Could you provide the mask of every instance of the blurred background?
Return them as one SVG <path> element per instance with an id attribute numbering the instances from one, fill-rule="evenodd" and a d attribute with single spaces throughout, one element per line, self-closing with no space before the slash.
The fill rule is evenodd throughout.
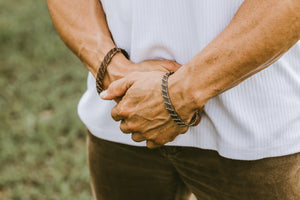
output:
<path id="1" fill-rule="evenodd" d="M 87 71 L 83 65 L 67 48 L 60 39 L 53 26 L 47 8 L 46 1 L 28 0 L 0 0 L 0 139 L 0 200 L 36 200 L 77 199 L 82 200 L 91 199 L 85 148 L 85 129 L 77 115 L 77 104 L 86 87 L 86 81 Z"/>

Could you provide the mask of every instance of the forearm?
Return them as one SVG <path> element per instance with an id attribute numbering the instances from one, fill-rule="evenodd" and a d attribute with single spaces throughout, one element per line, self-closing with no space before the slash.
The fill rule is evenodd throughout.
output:
<path id="1" fill-rule="evenodd" d="M 95 76 L 102 60 L 107 52 L 115 46 L 110 34 L 103 9 L 101 3 L 97 0 L 47 0 L 49 11 L 54 24 L 58 33 L 67 46 L 76 54 L 87 67 L 91 73 Z M 119 67 L 118 71 L 127 70 L 122 65 L 128 64 L 129 61 L 121 54 L 119 52 L 112 61 L 113 66 Z"/>
<path id="2" fill-rule="evenodd" d="M 193 107 L 194 110 L 202 106 L 211 98 L 238 84 L 243 80 L 268 66 L 278 58 L 298 41 L 300 37 L 300 0 L 267 0 L 263 1 L 257 0 L 246 0 L 242 5 L 231 22 L 225 30 L 220 34 L 203 50 L 174 74 L 169 80 L 170 90 L 176 94 L 181 90 L 185 90 L 188 95 L 181 95 L 182 102 L 184 102 L 184 96 L 188 96 L 194 102 L 189 102 Z M 178 108 L 185 107 L 178 105 Z"/>

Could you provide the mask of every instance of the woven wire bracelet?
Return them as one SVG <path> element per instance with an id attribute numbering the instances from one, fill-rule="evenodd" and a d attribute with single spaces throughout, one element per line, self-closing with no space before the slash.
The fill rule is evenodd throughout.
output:
<path id="1" fill-rule="evenodd" d="M 112 59 L 112 58 L 115 54 L 119 52 L 123 53 L 126 58 L 129 59 L 129 55 L 128 54 L 125 50 L 120 48 L 114 47 L 108 52 L 101 63 L 97 73 L 96 80 L 96 88 L 99 95 L 104 89 L 103 86 L 103 81 L 106 70 L 108 65 Z"/>
<path id="2" fill-rule="evenodd" d="M 192 118 L 190 123 L 188 124 L 187 124 L 182 120 L 181 119 L 176 112 L 170 100 L 168 92 L 168 77 L 174 73 L 175 72 L 169 72 L 165 74 L 162 79 L 162 94 L 164 101 L 164 102 L 166 109 L 170 115 L 173 120 L 174 121 L 175 121 L 177 125 L 187 127 L 195 126 L 199 118 L 198 110 L 197 113 L 196 111 Z"/>

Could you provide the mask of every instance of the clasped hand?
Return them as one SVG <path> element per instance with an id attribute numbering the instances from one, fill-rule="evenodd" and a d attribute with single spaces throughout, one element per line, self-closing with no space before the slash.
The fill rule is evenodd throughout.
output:
<path id="1" fill-rule="evenodd" d="M 133 72 L 122 78 L 113 82 L 109 85 L 108 89 L 101 93 L 101 98 L 105 100 L 111 100 L 115 99 L 118 103 L 111 111 L 112 118 L 116 121 L 121 121 L 120 128 L 123 133 L 132 134 L 132 140 L 137 142 L 146 141 L 148 148 L 155 148 L 174 140 L 178 135 L 186 132 L 189 128 L 179 126 L 173 121 L 165 107 L 161 92 L 161 80 L 167 69 L 170 71 L 176 71 L 179 67 L 178 63 L 172 67 L 166 66 L 164 70 L 151 71 L 147 72 Z M 116 100 L 121 98 L 121 100 Z"/>

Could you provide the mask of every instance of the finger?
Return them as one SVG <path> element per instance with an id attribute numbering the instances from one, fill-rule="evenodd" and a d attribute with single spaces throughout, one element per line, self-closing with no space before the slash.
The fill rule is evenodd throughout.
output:
<path id="1" fill-rule="evenodd" d="M 152 149 L 157 148 L 162 146 L 164 145 L 158 144 L 157 144 L 151 140 L 147 140 L 146 144 L 149 149 Z"/>
<path id="2" fill-rule="evenodd" d="M 140 134 L 141 133 L 135 132 L 134 134 L 133 132 L 131 137 L 133 141 L 137 142 L 141 142 L 146 140 L 147 139 Z"/>
<path id="3" fill-rule="evenodd" d="M 172 128 L 168 127 L 161 129 L 161 131 L 154 130 L 141 134 L 147 139 L 145 140 L 150 141 L 152 142 L 148 145 L 155 145 L 154 147 L 158 146 L 162 146 L 166 144 L 167 143 L 174 141 L 177 136 L 184 133 L 188 130 L 188 127 L 180 127 L 180 130 L 176 129 L 177 130 L 172 130 Z M 150 147 L 151 149 L 151 146 Z"/>
<path id="4" fill-rule="evenodd" d="M 131 86 L 134 82 L 133 76 L 127 76 L 123 78 L 122 78 L 111 83 L 107 89 L 105 91 L 101 92 L 100 97 L 104 100 L 112 100 L 118 97 L 119 97 L 123 96 L 126 92 Z"/>
<path id="5" fill-rule="evenodd" d="M 121 102 L 114 106 L 111 111 L 111 117 L 116 121 L 124 120 L 127 116 L 128 118 L 129 113 L 128 112 L 122 105 L 122 100 Z"/>
<path id="6" fill-rule="evenodd" d="M 128 128 L 127 121 L 128 120 L 123 119 L 122 120 L 120 124 L 120 130 L 124 133 L 131 133 L 134 131 L 129 129 L 131 128 L 129 126 Z"/>

